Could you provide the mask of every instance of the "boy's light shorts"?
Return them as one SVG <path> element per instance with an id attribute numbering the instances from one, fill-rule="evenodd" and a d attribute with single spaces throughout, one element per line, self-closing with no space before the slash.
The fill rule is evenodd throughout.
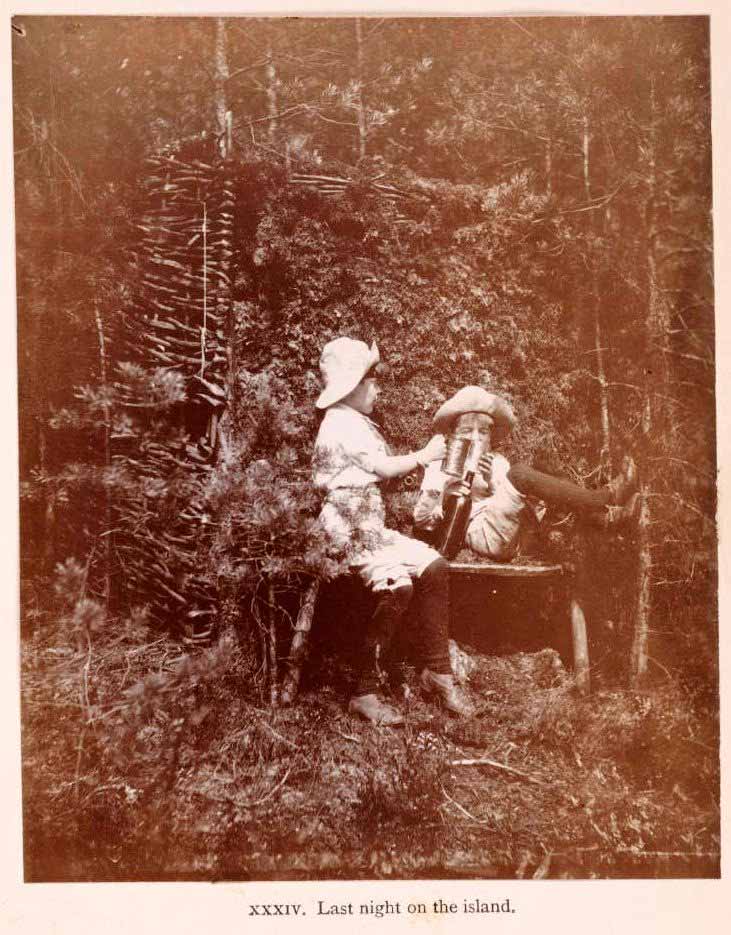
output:
<path id="1" fill-rule="evenodd" d="M 418 578 L 428 566 L 441 557 L 437 551 L 425 543 L 411 538 L 392 530 L 386 530 L 385 533 L 389 540 L 387 544 L 378 549 L 363 555 L 362 560 L 353 566 L 365 584 L 375 592 L 391 589 L 409 584 L 412 578 Z"/>

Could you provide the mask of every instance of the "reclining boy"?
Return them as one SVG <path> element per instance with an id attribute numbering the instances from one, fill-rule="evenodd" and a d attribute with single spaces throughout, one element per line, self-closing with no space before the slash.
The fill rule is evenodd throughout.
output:
<path id="1" fill-rule="evenodd" d="M 434 430 L 448 437 L 450 446 L 462 439 L 479 440 L 483 451 L 471 487 L 459 475 L 455 477 L 443 470 L 445 462 L 432 461 L 425 469 L 419 497 L 414 509 L 414 534 L 428 542 L 438 544 L 442 533 L 444 496 L 456 491 L 471 496 L 470 514 L 464 542 L 475 554 L 497 562 L 509 562 L 519 551 L 521 525 L 530 509 L 540 521 L 548 503 L 582 514 L 589 522 L 606 528 L 623 525 L 636 517 L 639 507 L 636 467 L 632 457 L 624 456 L 619 474 L 600 490 L 590 490 L 519 463 L 512 466 L 504 456 L 491 450 L 493 445 L 509 435 L 516 421 L 512 409 L 506 400 L 477 386 L 468 386 L 463 388 L 441 406 L 434 416 Z"/>

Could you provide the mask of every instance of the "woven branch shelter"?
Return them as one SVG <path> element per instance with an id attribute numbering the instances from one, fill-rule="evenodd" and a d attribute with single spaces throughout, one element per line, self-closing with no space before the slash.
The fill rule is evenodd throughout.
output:
<path id="1" fill-rule="evenodd" d="M 203 135 L 168 147 L 147 158 L 136 225 L 139 235 L 129 262 L 136 285 L 126 316 L 127 356 L 143 371 L 175 374 L 184 381 L 185 402 L 171 409 L 167 417 L 180 431 L 174 440 L 145 441 L 133 432 L 114 435 L 114 462 L 135 479 L 152 485 L 164 482 L 174 470 L 186 469 L 189 496 L 181 510 L 161 512 L 143 499 L 123 498 L 117 506 L 117 546 L 124 592 L 130 604 L 147 604 L 154 623 L 174 629 L 192 643 L 210 638 L 218 615 L 219 595 L 201 570 L 212 519 L 205 510 L 204 487 L 230 429 L 228 419 L 235 391 L 234 354 L 236 319 L 234 288 L 240 259 L 237 255 L 237 227 L 251 222 L 247 202 L 252 196 L 247 162 L 221 157 L 215 139 Z M 405 204 L 423 211 L 427 195 L 405 192 L 378 179 L 363 182 L 332 174 L 280 173 L 272 178 L 272 185 L 283 184 L 320 204 L 355 190 L 398 224 L 404 221 Z M 123 379 L 115 386 L 123 405 L 143 420 L 146 403 L 134 379 Z"/>

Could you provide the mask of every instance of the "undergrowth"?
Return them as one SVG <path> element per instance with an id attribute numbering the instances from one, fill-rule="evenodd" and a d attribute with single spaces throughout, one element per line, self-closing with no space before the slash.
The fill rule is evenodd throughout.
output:
<path id="1" fill-rule="evenodd" d="M 311 686 L 290 709 L 265 705 L 259 668 L 229 630 L 212 647 L 186 652 L 172 639 L 146 632 L 143 612 L 124 622 L 87 615 L 95 627 L 35 620 L 34 634 L 23 640 L 23 730 L 26 879 L 37 880 L 583 876 L 710 876 L 718 874 L 718 724 L 702 700 L 669 679 L 643 692 L 602 691 L 582 700 L 554 650 L 500 657 L 476 656 L 469 688 L 480 710 L 471 722 L 453 721 L 418 697 L 411 701 L 403 730 L 368 727 L 345 713 L 345 684 L 336 679 Z"/>

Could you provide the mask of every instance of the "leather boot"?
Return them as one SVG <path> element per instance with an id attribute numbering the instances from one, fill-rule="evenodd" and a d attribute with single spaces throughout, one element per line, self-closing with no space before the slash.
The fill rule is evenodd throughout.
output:
<path id="1" fill-rule="evenodd" d="M 436 695 L 439 702 L 450 714 L 462 717 L 470 717 L 474 715 L 474 709 L 465 694 L 455 682 L 452 674 L 435 673 L 428 669 L 424 669 L 421 674 L 420 681 L 423 693 Z"/>
<path id="2" fill-rule="evenodd" d="M 637 521 L 639 514 L 641 503 L 641 495 L 635 492 L 622 506 L 608 506 L 603 514 L 600 515 L 599 524 L 603 529 L 613 529 L 620 530 Z"/>
<path id="3" fill-rule="evenodd" d="M 625 455 L 622 460 L 619 474 L 610 481 L 607 486 L 610 492 L 610 504 L 617 506 L 621 506 L 625 504 L 637 489 L 638 485 L 638 474 L 636 465 L 633 458 L 629 455 Z"/>
<path id="4" fill-rule="evenodd" d="M 349 703 L 349 711 L 374 724 L 380 724 L 386 726 L 398 726 L 404 724 L 404 718 L 397 710 L 379 699 L 376 694 L 366 694 L 352 697 Z"/>

